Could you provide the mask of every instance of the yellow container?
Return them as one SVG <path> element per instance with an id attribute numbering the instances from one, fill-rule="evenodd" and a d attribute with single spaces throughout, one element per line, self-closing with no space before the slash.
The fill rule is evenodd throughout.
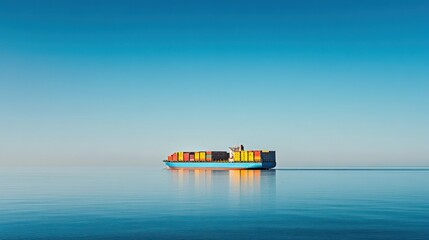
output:
<path id="1" fill-rule="evenodd" d="M 200 160 L 203 160 L 201 161 L 206 160 L 206 153 L 204 152 L 200 152 L 199 154 Z"/>
<path id="2" fill-rule="evenodd" d="M 252 151 L 248 151 L 248 161 L 254 161 L 254 152 Z"/>
<path id="3" fill-rule="evenodd" d="M 240 152 L 234 152 L 234 160 L 237 161 L 241 161 L 241 156 Z"/>
<path id="4" fill-rule="evenodd" d="M 195 152 L 195 161 L 199 161 L 200 160 L 200 156 L 199 152 Z"/>
<path id="5" fill-rule="evenodd" d="M 185 160 L 184 159 L 184 153 L 183 152 L 179 152 L 178 156 L 178 160 L 181 161 Z"/>
<path id="6" fill-rule="evenodd" d="M 248 155 L 247 151 L 241 151 L 241 161 L 248 161 Z"/>

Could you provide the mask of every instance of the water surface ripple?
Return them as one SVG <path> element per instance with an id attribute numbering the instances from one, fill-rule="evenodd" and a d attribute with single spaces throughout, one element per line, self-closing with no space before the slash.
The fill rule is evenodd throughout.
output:
<path id="1" fill-rule="evenodd" d="M 170 170 L 158 168 L 128 167 L 78 167 L 14 168 L 0 169 L 0 239 L 233 239 L 237 238 L 262 239 L 429 239 L 429 172 L 411 169 L 390 171 L 363 170 L 359 171 L 295 170 L 278 170 L 260 171 L 242 170 L 220 171 L 196 170 Z"/>

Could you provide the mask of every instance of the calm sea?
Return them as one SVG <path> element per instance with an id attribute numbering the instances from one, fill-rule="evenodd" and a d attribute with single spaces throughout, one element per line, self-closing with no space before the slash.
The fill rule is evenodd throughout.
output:
<path id="1" fill-rule="evenodd" d="M 168 170 L 160 168 L 126 167 L 62 167 L 42 168 L 0 168 L 0 239 L 391 239 L 429 239 L 429 170 L 372 170 L 368 171 L 326 170 L 215 171 L 195 170 Z"/>

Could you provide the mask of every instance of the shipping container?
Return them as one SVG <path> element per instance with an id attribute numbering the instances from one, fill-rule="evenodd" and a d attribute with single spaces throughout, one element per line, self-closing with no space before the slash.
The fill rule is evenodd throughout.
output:
<path id="1" fill-rule="evenodd" d="M 190 162 L 191 161 L 195 161 L 195 153 L 191 152 L 189 155 Z"/>
<path id="2" fill-rule="evenodd" d="M 184 161 L 189 161 L 189 157 L 190 153 L 188 152 L 184 152 Z"/>
<path id="3" fill-rule="evenodd" d="M 178 159 L 179 161 L 183 161 L 184 159 L 184 152 L 179 152 L 178 155 Z"/>
<path id="4" fill-rule="evenodd" d="M 205 161 L 206 159 L 206 153 L 204 152 L 200 152 L 199 156 L 200 154 L 200 161 Z"/>
<path id="5" fill-rule="evenodd" d="M 212 151 L 207 151 L 205 152 L 206 156 L 206 161 L 212 161 Z"/>
<path id="6" fill-rule="evenodd" d="M 255 151 L 254 152 L 254 160 L 257 161 L 261 161 L 261 151 L 259 150 Z"/>
<path id="7" fill-rule="evenodd" d="M 264 150 L 261 153 L 261 157 L 262 161 L 267 162 L 272 162 L 276 161 L 275 152 L 276 151 L 272 151 Z"/>
<path id="8" fill-rule="evenodd" d="M 241 161 L 248 161 L 248 155 L 247 151 L 241 151 Z"/>
<path id="9" fill-rule="evenodd" d="M 215 161 L 227 161 L 229 158 L 229 153 L 225 151 L 211 151 L 212 160 Z"/>
<path id="10" fill-rule="evenodd" d="M 254 161 L 254 152 L 252 151 L 248 151 L 248 161 Z"/>
<path id="11" fill-rule="evenodd" d="M 168 157 L 168 161 L 171 161 L 172 159 L 172 155 L 169 155 Z"/>
<path id="12" fill-rule="evenodd" d="M 200 157 L 199 152 L 195 152 L 195 161 L 200 161 Z"/>
<path id="13" fill-rule="evenodd" d="M 177 161 L 177 153 L 173 153 L 173 161 Z"/>
<path id="14" fill-rule="evenodd" d="M 212 156 L 211 152 L 206 152 L 206 160 L 208 161 L 212 161 L 213 159 L 212 160 Z"/>
<path id="15" fill-rule="evenodd" d="M 234 161 L 241 161 L 241 154 L 238 150 L 237 152 L 234 152 Z"/>

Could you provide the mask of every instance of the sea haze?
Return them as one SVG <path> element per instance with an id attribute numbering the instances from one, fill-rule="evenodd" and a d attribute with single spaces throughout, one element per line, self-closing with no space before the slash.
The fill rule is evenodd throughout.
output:
<path id="1" fill-rule="evenodd" d="M 29 168 L 0 168 L 0 239 L 402 239 L 429 239 L 429 170 L 361 170 L 357 171 L 337 170 L 280 170 L 258 171 L 242 170 L 220 171 L 196 170 L 170 170 L 159 168 L 129 167 L 45 167 Z"/>

